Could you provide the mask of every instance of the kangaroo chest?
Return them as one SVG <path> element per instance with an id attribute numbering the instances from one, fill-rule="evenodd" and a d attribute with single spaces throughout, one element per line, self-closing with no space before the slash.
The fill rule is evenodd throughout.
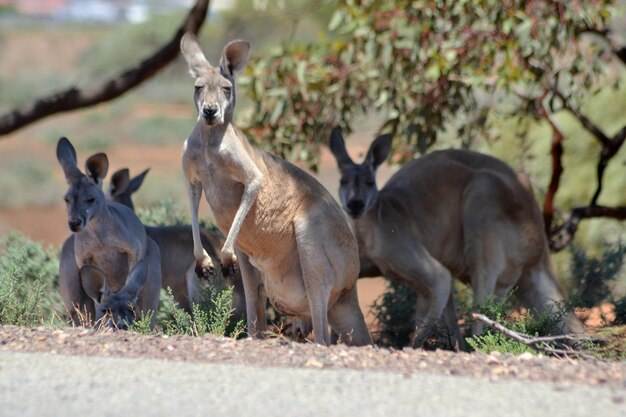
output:
<path id="1" fill-rule="evenodd" d="M 278 250 L 287 250 L 286 246 L 291 246 L 295 241 L 292 223 L 297 207 L 295 203 L 299 200 L 286 187 L 280 188 L 268 176 L 264 180 L 258 193 L 244 220 L 236 242 L 237 246 L 246 253 L 253 256 L 257 255 L 264 256 L 271 252 Z M 200 179 L 206 199 L 212 211 L 218 227 L 224 234 L 228 235 L 238 209 L 242 203 L 245 187 L 243 183 L 234 179 L 229 175 L 227 161 L 212 159 L 200 173 Z"/>
<path id="2" fill-rule="evenodd" d="M 126 281 L 129 271 L 128 258 L 127 254 L 121 252 L 104 239 L 102 240 L 97 238 L 84 236 L 78 236 L 75 240 L 75 246 L 76 262 L 79 269 L 85 266 L 92 266 L 98 269 L 104 275 L 111 290 L 116 291 L 120 289 Z"/>

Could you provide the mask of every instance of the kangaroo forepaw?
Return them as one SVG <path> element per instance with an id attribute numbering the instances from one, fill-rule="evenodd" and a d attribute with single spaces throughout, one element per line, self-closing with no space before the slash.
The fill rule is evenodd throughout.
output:
<path id="1" fill-rule="evenodd" d="M 225 265 L 227 264 L 222 263 L 222 273 L 224 277 L 230 277 L 234 276 L 237 272 L 238 268 L 238 264 L 235 262 L 231 262 L 230 265 Z"/>
<path id="2" fill-rule="evenodd" d="M 222 271 L 224 276 L 231 276 L 235 274 L 238 268 L 237 263 L 237 258 L 235 254 L 231 251 L 226 250 L 222 250 L 221 257 L 221 265 Z"/>
<path id="3" fill-rule="evenodd" d="M 206 280 L 209 280 L 210 277 L 215 275 L 216 269 L 213 264 L 210 260 L 208 262 L 196 263 L 195 272 L 198 278 Z"/>

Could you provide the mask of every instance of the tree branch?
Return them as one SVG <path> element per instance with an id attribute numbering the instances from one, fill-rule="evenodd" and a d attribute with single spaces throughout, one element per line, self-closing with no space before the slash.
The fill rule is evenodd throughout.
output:
<path id="1" fill-rule="evenodd" d="M 210 0 L 198 0 L 191 9 L 171 40 L 152 55 L 141 62 L 136 66 L 126 70 L 115 77 L 91 89 L 81 89 L 74 87 L 42 98 L 15 109 L 0 117 L 0 136 L 5 135 L 34 122 L 54 114 L 91 106 L 116 98 L 152 77 L 171 62 L 178 57 L 180 41 L 185 32 L 191 32 L 197 34 L 204 22 L 209 8 Z"/>
<path id="2" fill-rule="evenodd" d="M 560 180 L 563 170 L 562 160 L 563 150 L 563 142 L 564 136 L 556 122 L 546 108 L 543 102 L 543 96 L 538 107 L 540 112 L 550 125 L 552 127 L 553 135 L 551 147 L 551 151 L 552 173 L 548 189 L 545 197 L 543 211 L 544 226 L 547 237 L 551 235 L 552 223 L 554 216 L 554 202 L 555 196 L 559 188 Z"/>
<path id="3" fill-rule="evenodd" d="M 566 109 L 576 117 L 587 131 L 588 131 L 603 145 L 607 144 L 611 139 L 597 126 L 589 119 L 584 115 L 576 108 L 570 105 L 568 98 L 555 88 L 553 88 L 554 95 L 558 97 L 562 100 L 564 108 Z"/>
<path id="4" fill-rule="evenodd" d="M 579 224 L 582 219 L 602 217 L 611 218 L 622 220 L 626 220 L 626 206 L 616 207 L 609 207 L 594 205 L 596 206 L 579 207 L 572 209 L 568 218 L 557 230 L 553 232 L 549 239 L 550 249 L 553 251 L 560 251 L 572 241 L 577 230 Z"/>
<path id="5" fill-rule="evenodd" d="M 593 358 L 593 356 L 587 354 L 573 349 L 563 343 L 559 343 L 557 348 L 548 343 L 557 343 L 563 341 L 568 341 L 572 342 L 581 341 L 589 341 L 593 339 L 585 337 L 579 337 L 571 334 L 565 335 L 550 336 L 544 337 L 534 337 L 514 331 L 490 319 L 482 314 L 476 313 L 472 313 L 473 319 L 481 321 L 493 329 L 501 333 L 507 337 L 525 345 L 539 352 L 546 353 L 558 356 L 567 356 L 571 355 L 588 358 Z"/>

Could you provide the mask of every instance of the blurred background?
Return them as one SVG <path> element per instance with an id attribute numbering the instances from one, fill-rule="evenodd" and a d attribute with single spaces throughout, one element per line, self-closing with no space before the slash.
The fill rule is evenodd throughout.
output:
<path id="1" fill-rule="evenodd" d="M 347 143 L 354 160 L 360 160 L 380 129 L 395 132 L 394 157 L 378 172 L 379 187 L 408 158 L 433 149 L 465 147 L 494 155 L 530 175 L 541 207 L 552 175 L 551 152 L 554 130 L 532 105 L 550 80 L 564 89 L 571 105 L 611 137 L 626 125 L 626 73 L 624 64 L 610 52 L 626 46 L 626 1 L 564 2 L 482 2 L 478 7 L 467 1 L 447 1 L 369 2 L 221 0 L 210 2 L 210 10 L 199 37 L 209 60 L 217 64 L 223 45 L 236 37 L 252 41 L 252 62 L 241 78 L 236 119 L 257 145 L 277 153 L 310 170 L 336 197 L 339 178 L 335 164 L 324 144 L 326 137 L 313 131 L 315 123 L 340 124 L 351 131 Z M 111 102 L 46 118 L 0 137 L 0 237 L 14 230 L 56 249 L 69 234 L 62 197 L 66 186 L 53 149 L 60 136 L 67 136 L 77 148 L 80 166 L 91 153 L 107 152 L 111 165 L 109 173 L 127 166 L 134 175 L 151 168 L 134 204 L 148 211 L 164 207 L 187 217 L 188 207 L 180 163 L 181 147 L 196 121 L 192 81 L 181 58 L 144 83 Z M 171 38 L 194 2 L 181 0 L 0 0 L 0 114 L 71 86 L 85 88 L 102 83 L 153 53 Z M 546 105 L 564 138 L 563 173 L 555 202 L 555 224 L 562 223 L 572 208 L 587 205 L 597 186 L 596 175 L 601 145 L 563 103 Z M 572 244 L 587 260 L 596 259 L 600 269 L 610 254 L 620 263 L 609 284 L 613 294 L 626 293 L 626 274 L 622 264 L 626 222 L 610 219 L 589 219 L 582 222 Z M 623 146 L 611 159 L 605 172 L 600 204 L 611 206 L 626 206 L 626 151 Z M 568 248 L 552 256 L 559 274 L 567 288 L 573 289 L 576 251 Z M 372 65 L 359 68 L 372 73 L 340 82 L 325 72 L 354 68 L 371 52 Z M 581 31 L 571 26 L 581 22 L 598 23 L 603 39 L 582 39 L 571 52 L 560 48 L 573 45 Z M 369 306 L 386 286 L 380 279 L 361 282 L 361 305 Z M 413 10 L 433 24 L 401 20 L 395 10 Z M 410 46 L 399 42 L 414 34 L 419 25 L 419 42 Z M 472 41 L 486 49 L 478 53 L 484 60 L 471 57 Z M 336 108 L 310 106 L 331 97 Z M 465 35 L 470 27 L 474 34 L 493 34 L 477 41 Z M 402 73 L 407 84 L 385 84 L 384 79 L 394 80 Z M 455 40 L 454 53 L 436 48 Z M 550 58 L 548 69 L 534 63 L 539 57 Z M 407 114 L 407 97 L 418 97 Z M 559 14 L 545 8 L 553 3 L 560 5 Z M 209 209 L 204 204 L 201 214 L 210 221 Z M 395 45 L 387 58 L 384 43 Z M 427 95 L 431 105 L 419 105 Z M 410 73 L 402 62 L 412 63 Z M 270 133 L 279 139 L 266 140 Z"/>

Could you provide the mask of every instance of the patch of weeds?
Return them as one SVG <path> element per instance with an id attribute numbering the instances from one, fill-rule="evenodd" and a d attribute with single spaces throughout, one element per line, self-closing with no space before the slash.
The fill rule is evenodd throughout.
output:
<path id="1" fill-rule="evenodd" d="M 23 279 L 25 274 L 20 265 L 16 263 L 1 272 L 0 273 L 0 324 L 6 325 L 29 326 L 41 325 L 43 320 L 39 305 L 40 300 L 43 298 L 45 286 L 39 279 L 29 282 Z"/>
<path id="2" fill-rule="evenodd" d="M 466 342 L 472 350 L 487 353 L 497 351 L 503 354 L 509 353 L 518 355 L 527 352 L 534 353 L 533 349 L 521 343 L 511 339 L 498 332 L 488 331 L 487 330 L 482 336 L 473 336 L 469 338 L 466 338 Z"/>
<path id="3" fill-rule="evenodd" d="M 199 301 L 192 304 L 192 315 L 177 307 L 174 301 L 172 292 L 168 289 L 166 300 L 168 306 L 161 307 L 168 309 L 163 312 L 164 317 L 160 324 L 163 332 L 169 335 L 180 334 L 201 337 L 207 334 L 237 338 L 243 334 L 245 330 L 243 320 L 237 322 L 233 321 L 235 310 L 232 303 L 233 293 L 233 287 L 220 287 L 210 282 L 202 291 Z"/>
<path id="4" fill-rule="evenodd" d="M 132 323 L 128 328 L 131 331 L 142 334 L 147 335 L 151 335 L 156 332 L 151 328 L 151 324 L 153 316 L 154 316 L 154 312 L 150 310 L 146 314 L 142 314 L 140 318 Z"/>
<path id="5" fill-rule="evenodd" d="M 568 313 L 573 307 L 576 301 L 568 300 L 556 304 L 551 308 L 539 314 L 532 315 L 528 312 L 520 315 L 514 315 L 510 313 L 510 300 L 513 290 L 499 300 L 491 294 L 484 302 L 474 306 L 473 311 L 481 313 L 494 321 L 515 332 L 532 337 L 546 336 L 561 332 L 561 326 Z M 497 351 L 501 353 L 507 353 L 518 354 L 526 352 L 535 352 L 532 348 L 520 342 L 514 340 L 497 331 L 486 328 L 482 335 L 474 335 L 466 339 L 467 344 L 474 350 L 488 353 L 492 351 Z"/>
<path id="6" fill-rule="evenodd" d="M 4 285 L 9 285 L 10 291 L 15 291 L 12 297 L 25 302 L 30 299 L 30 293 L 36 294 L 40 287 L 43 293 L 37 298 L 39 312 L 44 321 L 52 322 L 66 316 L 65 308 L 59 290 L 59 251 L 46 247 L 17 232 L 12 232 L 0 239 L 0 275 L 5 277 Z M 15 286 L 9 278 L 19 272 L 19 285 Z M 40 319 L 38 324 L 42 324 Z"/>

